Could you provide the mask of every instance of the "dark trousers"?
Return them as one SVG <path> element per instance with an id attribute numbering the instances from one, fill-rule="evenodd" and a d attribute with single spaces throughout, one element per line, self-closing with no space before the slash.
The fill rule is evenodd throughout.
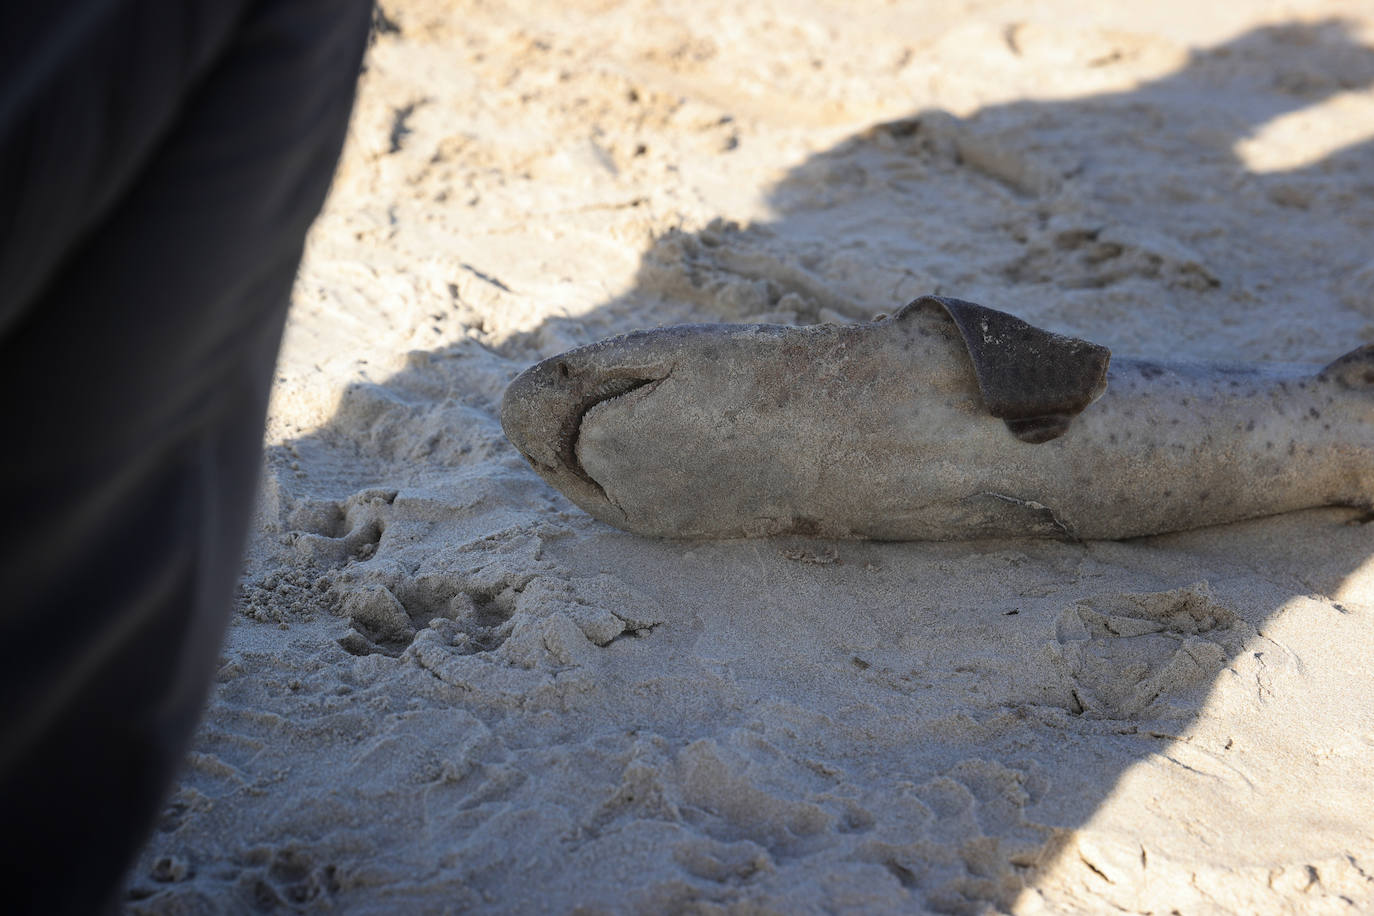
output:
<path id="1" fill-rule="evenodd" d="M 0 822 L 0 882 L 7 912 L 91 912 L 113 904 L 122 875 L 152 825 L 199 714 L 216 662 L 254 498 L 266 399 L 290 290 L 308 227 L 320 208 L 342 144 L 371 13 L 369 0 L 148 0 L 52 0 L 17 5 L 0 31 L 0 444 Z"/>

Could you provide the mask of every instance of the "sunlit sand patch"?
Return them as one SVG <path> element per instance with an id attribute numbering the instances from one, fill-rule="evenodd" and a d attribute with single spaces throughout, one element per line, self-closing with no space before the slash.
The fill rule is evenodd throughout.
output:
<path id="1" fill-rule="evenodd" d="M 1234 151 L 1248 170 L 1258 173 L 1284 172 L 1309 167 L 1345 149 L 1374 140 L 1374 91 L 1346 91 L 1311 106 L 1279 116 L 1263 125 L 1250 136 L 1236 143 Z"/>
<path id="2" fill-rule="evenodd" d="M 1144 911 L 1214 905 L 1219 898 L 1237 912 L 1271 912 L 1294 891 L 1306 895 L 1317 912 L 1337 908 L 1364 892 L 1363 858 L 1371 852 L 1366 827 L 1370 813 L 1359 775 L 1374 742 L 1374 724 L 1350 703 L 1313 702 L 1316 697 L 1339 697 L 1352 669 L 1362 664 L 1362 651 L 1340 635 L 1359 632 L 1358 615 L 1324 598 L 1296 597 L 1284 603 L 1210 681 L 1209 695 L 1193 719 L 1142 718 L 1120 734 L 1149 750 L 1125 769 L 1088 819 L 1072 829 L 1058 831 L 1046 847 L 1031 886 L 1017 900 L 1013 912 L 1034 912 L 1047 899 L 1093 899 Z M 1368 591 L 1372 560 L 1347 579 L 1346 589 Z"/>

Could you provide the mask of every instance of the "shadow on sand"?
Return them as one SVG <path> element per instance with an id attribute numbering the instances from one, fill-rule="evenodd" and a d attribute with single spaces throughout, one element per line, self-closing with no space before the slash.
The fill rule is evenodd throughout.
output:
<path id="1" fill-rule="evenodd" d="M 632 327 L 690 321 L 860 320 L 930 291 L 969 298 L 1131 355 L 1319 362 L 1353 348 L 1374 312 L 1358 285 L 1374 228 L 1374 143 L 1277 171 L 1251 172 L 1237 146 L 1274 119 L 1374 84 L 1374 54 L 1333 21 L 1262 29 L 1194 54 L 1183 70 L 1121 94 L 990 107 L 962 120 L 935 110 L 872 127 L 799 165 L 769 193 L 776 220 L 662 235 L 644 256 L 636 287 L 588 315 L 554 319 L 491 350 L 469 340 L 422 354 L 386 383 L 353 386 L 329 425 L 272 453 L 277 519 L 295 557 L 326 572 L 343 649 L 377 665 L 407 666 L 428 709 L 463 709 L 504 743 L 503 765 L 522 774 L 489 809 L 478 784 L 428 798 L 428 823 L 443 823 L 452 886 L 483 881 L 514 906 L 539 881 L 487 871 L 490 819 L 525 811 L 528 828 L 500 834 L 513 862 L 557 847 L 566 863 L 618 835 L 645 885 L 620 889 L 631 907 L 750 903 L 782 910 L 858 905 L 970 912 L 1084 898 L 1135 906 L 1187 904 L 1187 875 L 1203 871 L 1202 895 L 1234 871 L 1242 891 L 1265 884 L 1243 868 L 1280 869 L 1342 895 L 1343 836 L 1365 836 L 1359 810 L 1345 824 L 1320 801 L 1355 765 L 1336 752 L 1321 775 L 1264 748 L 1293 740 L 1292 754 L 1311 754 L 1303 727 L 1342 729 L 1352 711 L 1308 706 L 1311 696 L 1333 697 L 1341 665 L 1359 663 L 1349 642 L 1369 629 L 1374 531 L 1334 508 L 1126 543 L 673 542 L 638 539 L 591 521 L 546 487 L 503 440 L 495 415 L 504 383 L 532 359 Z M 329 453 L 334 498 L 294 494 L 285 463 Z M 302 820 L 288 822 L 321 862 L 350 857 Z M 557 751 L 582 762 L 564 800 L 554 802 Z M 1236 863 L 1233 838 L 1253 834 L 1252 858 Z"/>

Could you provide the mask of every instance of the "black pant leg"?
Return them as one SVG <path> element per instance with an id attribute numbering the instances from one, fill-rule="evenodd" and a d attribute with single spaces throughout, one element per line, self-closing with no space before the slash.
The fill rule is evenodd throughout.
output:
<path id="1" fill-rule="evenodd" d="M 164 41 L 138 40 L 140 53 L 168 54 L 183 86 L 110 93 L 123 74 L 105 69 L 122 58 L 100 40 L 129 41 L 127 28 L 94 33 L 95 49 L 77 44 L 58 69 L 62 110 L 25 110 L 5 124 L 3 161 L 28 165 L 46 183 L 71 175 L 84 184 L 56 193 L 51 223 L 34 226 L 43 243 L 7 272 L 39 279 L 0 287 L 0 412 L 6 430 L 0 470 L 7 492 L 0 535 L 0 692 L 9 706 L 0 751 L 0 828 L 6 835 L 0 870 L 9 900 L 34 913 L 90 912 L 108 900 L 155 816 L 199 713 L 214 667 L 254 497 L 265 403 L 286 305 L 306 230 L 321 206 L 343 139 L 371 11 L 364 0 L 283 0 L 251 4 L 184 29 L 192 3 L 127 3 L 128 14 Z M 101 165 L 102 148 L 64 148 L 50 139 L 64 130 L 74 136 L 118 137 L 119 169 Z M 28 186 L 19 185 L 30 219 L 44 220 Z M 16 226 L 5 225 L 0 247 L 9 248 Z"/>

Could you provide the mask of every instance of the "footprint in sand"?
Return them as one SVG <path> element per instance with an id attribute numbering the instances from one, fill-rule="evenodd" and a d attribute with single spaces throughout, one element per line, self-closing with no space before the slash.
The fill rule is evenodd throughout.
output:
<path id="1" fill-rule="evenodd" d="M 1065 706 L 1070 712 L 1108 719 L 1156 719 L 1194 716 L 1218 675 L 1257 633 L 1251 626 L 1214 598 L 1206 581 L 1175 589 L 1152 593 L 1106 595 L 1085 599 L 1063 610 L 1056 624 L 1056 642 L 1050 652 L 1069 683 Z"/>

